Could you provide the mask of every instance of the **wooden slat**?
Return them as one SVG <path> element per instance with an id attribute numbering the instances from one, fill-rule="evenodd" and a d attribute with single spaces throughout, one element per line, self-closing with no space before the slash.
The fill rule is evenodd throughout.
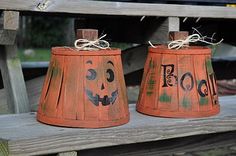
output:
<path id="1" fill-rule="evenodd" d="M 173 119 L 152 117 L 143 115 L 135 111 L 135 105 L 130 105 L 131 119 L 129 123 L 122 126 L 112 128 L 96 129 L 65 128 L 51 126 L 39 123 L 35 120 L 35 114 L 7 115 L 0 116 L 0 122 L 2 126 L 0 130 L 0 138 L 8 141 L 9 153 L 13 155 L 35 155 L 53 153 L 57 153 L 67 151 L 72 151 L 117 145 L 162 140 L 203 134 L 207 134 L 231 131 L 236 130 L 236 117 L 235 113 L 236 109 L 236 96 L 220 97 L 221 111 L 219 115 L 207 118 L 191 119 Z"/>
<path id="2" fill-rule="evenodd" d="M 166 44 L 168 40 L 169 42 L 169 32 L 174 31 L 179 31 L 180 27 L 180 22 L 178 17 L 169 17 L 167 18 L 160 23 L 157 21 L 152 24 L 154 24 L 156 25 L 156 29 L 154 29 L 154 33 L 150 34 L 150 39 L 149 39 L 154 45 L 154 43 L 165 44 Z"/>
<path id="3" fill-rule="evenodd" d="M 17 47 L 14 45 L 10 46 L 1 46 L 0 49 L 0 63 L 1 71 L 3 79 L 4 87 L 6 91 L 7 99 L 8 110 L 12 113 L 20 113 L 29 112 L 29 104 L 25 85 L 21 67 L 20 61 L 18 57 L 17 56 Z"/>
<path id="4" fill-rule="evenodd" d="M 122 55 L 122 61 L 124 74 L 128 74 L 135 71 L 142 69 L 143 69 L 146 59 L 148 51 L 148 45 L 143 45 L 135 47 L 122 51 L 121 57 Z"/>
<path id="5" fill-rule="evenodd" d="M 56 156 L 77 156 L 77 152 L 65 152 L 64 153 L 60 153 Z"/>
<path id="6" fill-rule="evenodd" d="M 19 26 L 19 12 L 15 11 L 3 11 L 3 21 L 4 21 L 3 25 L 3 29 L 8 30 L 17 30 Z"/>
<path id="7" fill-rule="evenodd" d="M 220 3 L 222 3 L 227 4 L 227 3 L 231 4 L 232 3 L 236 3 L 236 1 L 234 0 L 163 0 L 167 2 L 169 1 L 173 2 L 172 3 L 177 1 L 178 2 L 193 2 L 191 3 L 203 2 L 212 4 L 217 3 L 215 4 Z"/>
<path id="8" fill-rule="evenodd" d="M 7 105 L 6 94 L 4 89 L 1 89 L 0 92 L 0 114 L 8 114 L 10 112 L 8 106 Z"/>
<path id="9" fill-rule="evenodd" d="M 28 11 L 47 12 L 61 13 L 84 14 L 90 14 L 113 15 L 122 15 L 141 16 L 145 15 L 146 16 L 168 16 L 189 17 L 224 18 L 236 18 L 236 10 L 235 8 L 220 6 L 200 6 L 184 5 L 162 4 L 133 3 L 117 2 L 111 2 L 89 1 L 67 0 L 68 1 L 56 0 L 43 0 L 39 1 L 25 0 L 0 0 L 0 9 L 5 10 L 5 9 L 10 10 Z"/>
<path id="10" fill-rule="evenodd" d="M 42 76 L 28 81 L 26 81 L 26 87 L 28 95 L 30 105 L 31 109 L 31 111 L 37 111 L 38 106 L 39 102 L 39 98 L 40 98 L 43 85 L 43 84 L 45 77 L 46 76 Z"/>
<path id="11" fill-rule="evenodd" d="M 15 42 L 16 35 L 16 31 L 14 30 L 0 30 L 0 45 L 13 45 Z"/>
<path id="12" fill-rule="evenodd" d="M 16 30 L 18 29 L 19 25 L 19 12 L 13 11 L 3 11 L 3 12 L 0 18 L 0 45 L 13 45 L 15 43 L 16 33 L 17 33 Z"/>
<path id="13" fill-rule="evenodd" d="M 163 140 L 152 142 L 143 143 L 126 145 L 122 146 L 116 146 L 101 148 L 91 149 L 79 151 L 80 156 L 96 156 L 101 155 L 116 156 L 169 156 L 207 156 L 211 155 L 214 156 L 218 154 L 222 156 L 225 155 L 230 155 L 230 150 L 228 150 L 229 153 L 226 152 L 222 153 L 210 153 L 205 152 L 204 154 L 200 154 L 201 151 L 208 151 L 212 149 L 213 151 L 225 149 L 235 147 L 236 143 L 236 131 L 232 131 L 234 132 L 220 133 L 204 135 L 191 136 L 182 138 Z M 232 153 L 236 153 L 232 150 L 231 151 Z"/>
<path id="14" fill-rule="evenodd" d="M 32 80 L 26 81 L 26 87 L 29 100 L 31 111 L 37 111 L 39 100 L 41 93 L 42 88 L 45 77 L 46 76 L 41 76 L 43 77 L 39 77 Z M 7 114 L 11 112 L 8 107 L 7 104 L 6 94 L 6 90 L 5 89 L 1 89 L 0 92 L 0 114 Z"/>

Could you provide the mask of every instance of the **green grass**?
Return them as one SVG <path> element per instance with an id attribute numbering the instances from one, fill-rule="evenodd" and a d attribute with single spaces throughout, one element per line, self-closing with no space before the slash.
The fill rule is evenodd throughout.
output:
<path id="1" fill-rule="evenodd" d="M 44 61 L 48 61 L 50 60 L 50 56 L 51 54 L 50 49 L 32 49 L 34 52 L 34 54 L 26 55 L 24 53 L 25 49 L 19 49 L 19 54 L 18 52 L 19 57 L 22 62 L 33 62 Z"/>

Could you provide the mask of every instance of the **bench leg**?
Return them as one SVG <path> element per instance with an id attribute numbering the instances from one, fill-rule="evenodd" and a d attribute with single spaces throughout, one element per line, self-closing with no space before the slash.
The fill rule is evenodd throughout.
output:
<path id="1" fill-rule="evenodd" d="M 10 113 L 23 113 L 28 112 L 30 111 L 28 97 L 27 95 L 26 88 L 24 80 L 20 61 L 18 57 L 17 56 L 17 49 L 16 45 L 9 45 L 5 46 L 1 46 L 0 51 L 0 66 L 3 79 L 3 82 L 7 97 L 7 101 L 8 109 Z"/>
<path id="2" fill-rule="evenodd" d="M 28 98 L 25 84 L 24 80 L 20 61 L 17 55 L 17 48 L 15 40 L 16 34 L 18 29 L 19 21 L 19 12 L 13 11 L 3 11 L 0 24 L 0 63 L 1 73 L 3 78 L 3 82 L 7 97 L 8 112 L 11 113 L 22 113 L 29 112 L 30 110 Z"/>
<path id="3" fill-rule="evenodd" d="M 155 25 L 157 25 L 156 29 L 157 30 L 153 32 L 150 36 L 150 38 L 149 36 L 151 42 L 153 43 L 166 44 L 169 40 L 169 32 L 174 31 L 179 31 L 180 27 L 180 19 L 177 17 L 167 17 L 167 19 L 166 17 L 164 21 L 161 17 L 159 21 L 157 20 Z"/>

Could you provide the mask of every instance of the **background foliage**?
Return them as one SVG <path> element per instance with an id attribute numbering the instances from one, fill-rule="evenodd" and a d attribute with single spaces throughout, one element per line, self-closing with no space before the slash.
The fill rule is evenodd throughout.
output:
<path id="1" fill-rule="evenodd" d="M 21 30 L 19 36 L 20 40 L 19 41 L 20 47 L 29 48 L 50 48 L 54 46 L 64 45 L 64 44 L 68 42 L 67 39 L 68 37 L 67 32 L 69 21 L 69 19 L 61 18 L 57 17 L 39 16 L 27 16 L 22 18 L 21 23 Z"/>

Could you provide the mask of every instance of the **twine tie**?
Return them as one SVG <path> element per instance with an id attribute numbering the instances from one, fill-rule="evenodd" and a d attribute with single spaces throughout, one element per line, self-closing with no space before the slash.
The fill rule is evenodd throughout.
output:
<path id="1" fill-rule="evenodd" d="M 177 50 L 184 47 L 188 47 L 188 44 L 191 43 L 200 42 L 205 43 L 211 45 L 216 45 L 220 44 L 223 40 L 222 38 L 219 42 L 215 43 L 209 42 L 204 40 L 204 37 L 202 37 L 198 34 L 193 34 L 189 36 L 184 40 L 177 40 L 171 41 L 168 45 L 168 49 L 175 49 Z"/>
<path id="2" fill-rule="evenodd" d="M 85 39 L 77 39 L 74 43 L 75 49 L 76 47 L 78 51 L 83 50 L 97 50 L 102 49 L 104 50 L 110 48 L 110 46 L 109 42 L 105 41 L 107 40 L 102 40 L 106 35 L 106 34 L 102 36 L 96 40 L 92 41 Z"/>

